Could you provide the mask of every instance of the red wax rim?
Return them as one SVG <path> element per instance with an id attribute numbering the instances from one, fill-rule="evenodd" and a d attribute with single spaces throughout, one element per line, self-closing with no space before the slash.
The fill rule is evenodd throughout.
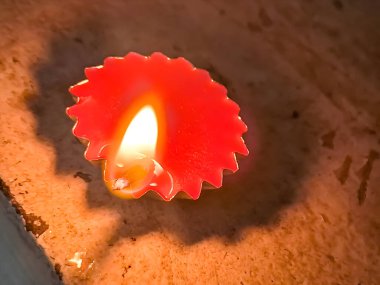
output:
<path id="1" fill-rule="evenodd" d="M 241 136 L 248 129 L 239 116 L 239 106 L 227 97 L 227 91 L 224 86 L 212 80 L 207 71 L 194 68 L 191 63 L 183 58 L 170 59 L 161 53 L 153 53 L 149 58 L 132 52 L 123 57 L 107 57 L 103 65 L 84 69 L 87 79 L 71 87 L 69 92 L 77 98 L 77 103 L 67 109 L 67 114 L 77 120 L 72 132 L 75 136 L 89 141 L 85 155 L 87 160 L 102 160 L 108 158 L 119 143 L 114 140 L 120 130 L 120 122 L 128 114 L 136 113 L 136 106 L 141 106 L 140 102 L 149 102 L 150 98 L 160 106 L 158 143 L 156 161 L 172 175 L 174 185 L 170 197 L 165 197 L 165 201 L 171 199 L 181 190 L 194 199 L 198 199 L 204 180 L 218 189 L 222 184 L 223 170 L 227 169 L 234 172 L 238 170 L 235 152 L 248 156 L 248 151 Z"/>

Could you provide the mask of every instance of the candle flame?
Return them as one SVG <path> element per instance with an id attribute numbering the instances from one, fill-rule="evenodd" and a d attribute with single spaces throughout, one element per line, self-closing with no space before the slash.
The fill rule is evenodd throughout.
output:
<path id="1" fill-rule="evenodd" d="M 158 124 L 156 114 L 152 106 L 148 105 L 140 110 L 135 116 L 130 123 L 124 135 L 122 140 L 118 151 L 116 155 L 115 162 L 118 166 L 124 166 L 125 163 L 134 159 L 143 157 L 154 158 L 157 143 L 158 133 Z"/>
<path id="2" fill-rule="evenodd" d="M 155 160 L 158 137 L 158 122 L 155 110 L 151 105 L 144 105 L 137 113 L 130 122 L 123 135 L 119 146 L 114 157 L 110 159 L 104 172 L 106 184 L 113 194 L 123 198 L 127 198 L 143 190 L 150 182 L 153 178 L 156 171 Z"/>

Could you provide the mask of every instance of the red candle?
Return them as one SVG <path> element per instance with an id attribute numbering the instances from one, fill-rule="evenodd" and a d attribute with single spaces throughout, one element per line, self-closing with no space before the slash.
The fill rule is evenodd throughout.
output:
<path id="1" fill-rule="evenodd" d="M 112 193 L 121 198 L 138 198 L 150 191 L 157 193 L 161 198 L 167 201 L 171 200 L 181 190 L 193 199 L 197 199 L 201 192 L 203 182 L 207 182 L 216 188 L 222 187 L 223 170 L 227 169 L 234 172 L 238 170 L 235 153 L 249 155 L 241 135 L 246 132 L 247 128 L 238 115 L 240 109 L 238 105 L 227 97 L 227 91 L 225 87 L 211 79 L 207 71 L 195 68 L 184 58 L 171 59 L 160 53 L 153 53 L 149 58 L 132 52 L 124 57 L 110 57 L 105 59 L 104 65 L 84 69 L 87 79 L 71 87 L 69 92 L 77 98 L 77 103 L 67 109 L 67 115 L 77 120 L 72 132 L 77 137 L 89 141 L 85 155 L 89 161 L 102 160 L 104 168 L 103 172 L 105 183 Z"/>

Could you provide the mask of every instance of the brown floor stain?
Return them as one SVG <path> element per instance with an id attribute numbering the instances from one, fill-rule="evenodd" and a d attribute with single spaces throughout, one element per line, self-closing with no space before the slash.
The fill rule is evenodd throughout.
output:
<path id="1" fill-rule="evenodd" d="M 342 11 L 344 8 L 343 3 L 339 0 L 334 0 L 333 3 L 334 6 L 337 10 Z"/>
<path id="2" fill-rule="evenodd" d="M 368 156 L 367 162 L 366 162 L 362 168 L 361 167 L 357 173 L 357 175 L 361 180 L 361 182 L 357 192 L 359 194 L 357 194 L 359 205 L 363 204 L 366 198 L 367 189 L 369 178 L 370 180 L 370 175 L 372 171 L 374 160 L 379 159 L 380 155 L 377 151 L 373 150 L 371 150 Z"/>
<path id="3" fill-rule="evenodd" d="M 59 263 L 55 263 L 54 268 L 55 271 L 59 279 L 62 280 L 63 278 L 63 274 L 61 270 L 61 265 Z"/>
<path id="4" fill-rule="evenodd" d="M 91 175 L 80 171 L 79 171 L 74 174 L 74 178 L 78 177 L 82 179 L 83 180 L 88 183 L 92 181 L 92 179 Z"/>
<path id="5" fill-rule="evenodd" d="M 261 8 L 259 11 L 259 18 L 261 22 L 264 27 L 269 27 L 273 25 L 273 22 L 264 8 Z"/>
<path id="6" fill-rule="evenodd" d="M 334 141 L 336 133 L 335 131 L 331 131 L 325 134 L 321 137 L 322 145 L 322 146 L 327 148 L 334 149 Z"/>
<path id="7" fill-rule="evenodd" d="M 342 185 L 346 182 L 347 178 L 348 180 L 349 172 L 352 162 L 352 158 L 348 154 L 343 162 L 343 163 L 339 168 L 334 171 L 334 173 L 336 177 L 340 182 Z"/>
<path id="8" fill-rule="evenodd" d="M 35 237 L 38 237 L 46 231 L 49 227 L 49 226 L 41 217 L 34 214 L 35 213 L 29 213 L 28 215 L 24 209 L 16 200 L 14 196 L 10 191 L 10 189 L 0 177 L 0 191 L 4 194 L 18 214 L 22 216 L 25 222 L 25 226 L 26 230 L 32 232 Z"/>

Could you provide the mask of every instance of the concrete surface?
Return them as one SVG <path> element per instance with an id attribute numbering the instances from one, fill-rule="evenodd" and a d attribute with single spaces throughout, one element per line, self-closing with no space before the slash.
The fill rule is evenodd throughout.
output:
<path id="1" fill-rule="evenodd" d="M 49 261 L 42 250 L 38 246 L 32 236 L 23 229 L 21 218 L 17 216 L 15 211 L 0 192 L 0 256 L 0 284 L 10 285 L 27 284 L 34 284 L 38 285 L 47 284 L 60 284 L 57 275 L 53 271 Z"/>
<path id="2" fill-rule="evenodd" d="M 51 1 L 5 0 L 0 3 L 0 176 L 25 212 L 27 228 L 33 233 L 53 265 L 62 273 L 65 284 L 333 284 L 374 285 L 380 283 L 380 163 L 378 159 L 380 148 L 380 35 L 380 2 L 367 0 L 301 1 L 229 1 L 225 0 L 161 1 Z M 197 66 L 209 69 L 215 79 L 227 85 L 231 97 L 242 106 L 242 116 L 250 130 L 245 138 L 253 154 L 249 158 L 240 160 L 241 172 L 225 179 L 223 190 L 205 192 L 197 202 L 178 200 L 168 203 L 152 200 L 123 201 L 109 195 L 102 183 L 99 169 L 83 159 L 84 148 L 70 133 L 73 123 L 63 113 L 72 102 L 67 87 L 83 79 L 84 66 L 99 65 L 107 55 L 123 55 L 130 51 L 146 54 L 159 50 L 172 57 L 184 56 Z"/>

